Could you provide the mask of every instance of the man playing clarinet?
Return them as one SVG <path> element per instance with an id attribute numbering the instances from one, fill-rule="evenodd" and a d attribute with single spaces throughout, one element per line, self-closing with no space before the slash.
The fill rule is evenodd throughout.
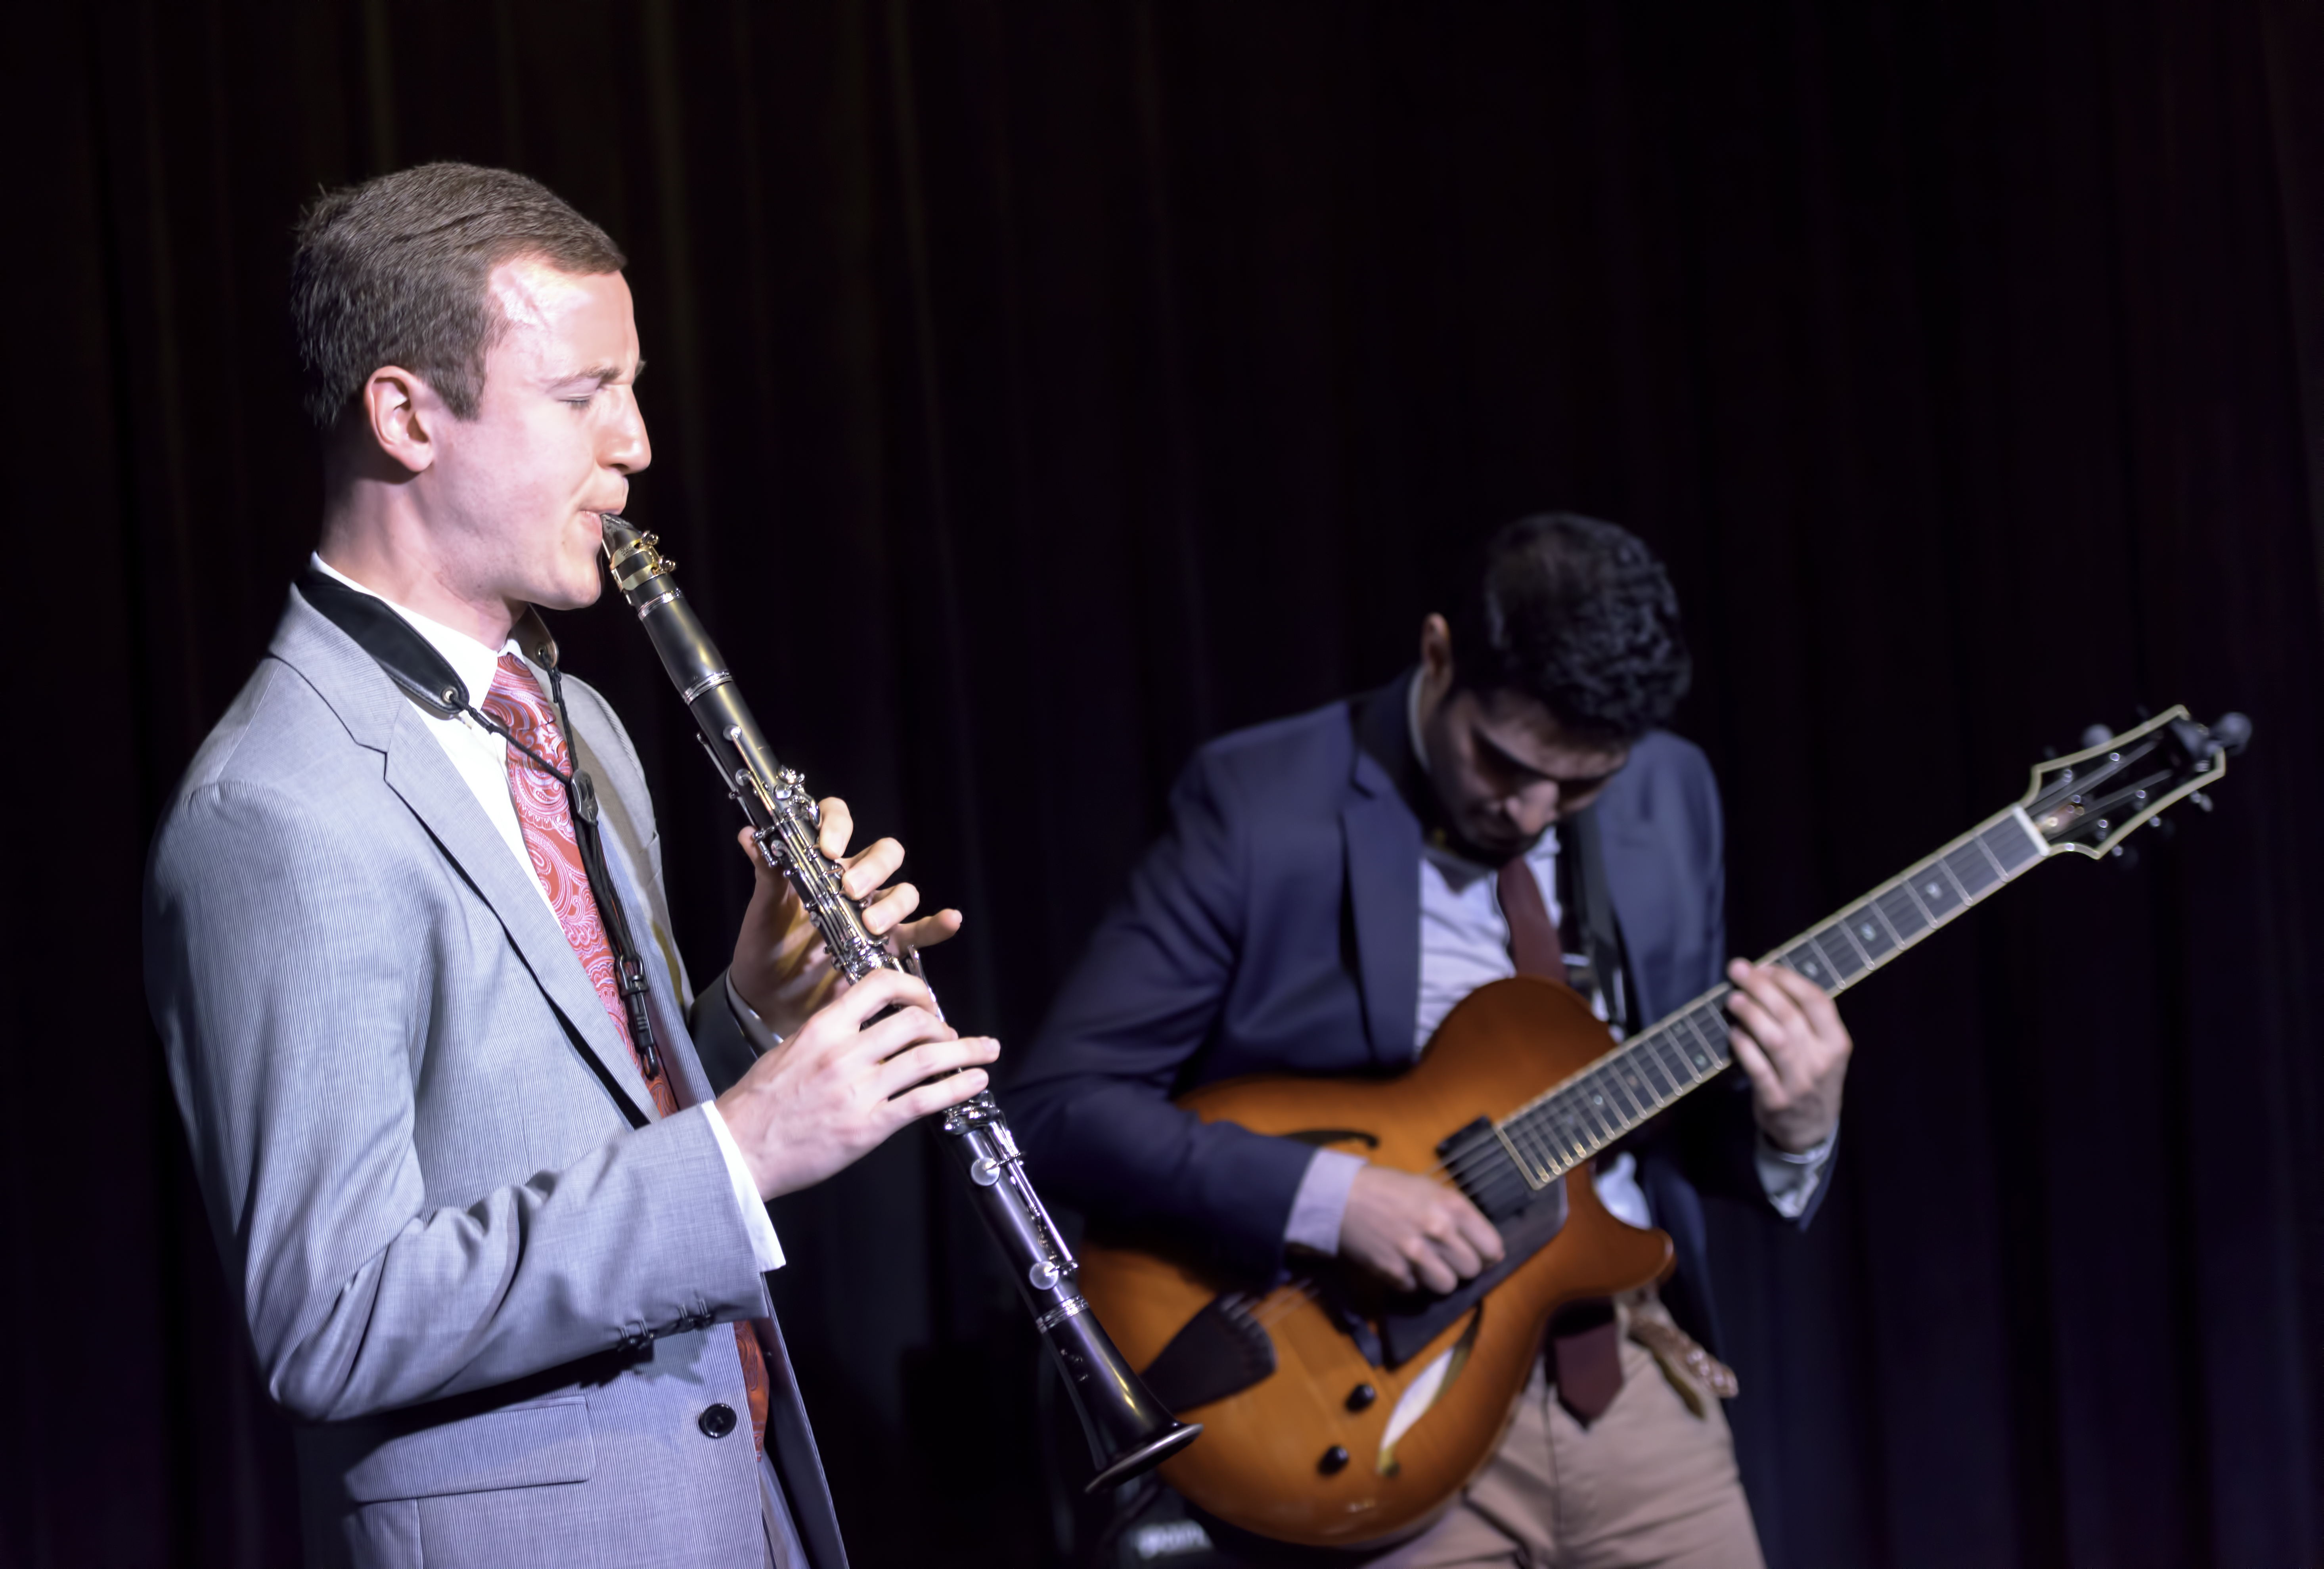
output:
<path id="1" fill-rule="evenodd" d="M 763 866 L 726 973 L 696 991 L 670 939 L 652 804 L 628 736 L 602 697 L 561 671 L 540 611 L 584 607 L 600 594 L 599 527 L 651 456 L 634 387 L 642 364 L 621 254 L 604 232 L 534 181 L 500 171 L 434 163 L 323 197 L 299 226 L 290 309 L 326 475 L 318 545 L 263 660 L 179 785 L 152 850 L 145 903 L 146 983 L 210 1220 L 270 1397 L 294 1420 L 308 1556 L 318 1565 L 844 1566 L 846 1556 L 763 1278 L 784 1260 L 763 1202 L 832 1176 L 906 1124 L 981 1090 L 998 1046 L 954 1037 L 918 981 L 889 971 L 837 989 L 794 900 Z M 870 904 L 871 928 L 922 946 L 958 928 L 953 911 L 916 921 L 908 883 Z M 847 891 L 869 899 L 899 866 L 901 848 L 884 839 L 848 861 Z M 822 848 L 844 854 L 849 814 L 826 801 Z"/>

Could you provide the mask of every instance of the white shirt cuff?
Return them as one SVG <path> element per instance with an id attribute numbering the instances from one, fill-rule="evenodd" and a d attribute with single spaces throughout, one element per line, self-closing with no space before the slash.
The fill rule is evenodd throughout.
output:
<path id="1" fill-rule="evenodd" d="M 1831 1133 L 1808 1150 L 1794 1153 L 1779 1149 L 1761 1132 L 1755 1151 L 1755 1166 L 1770 1204 L 1786 1220 L 1795 1220 L 1804 1214 L 1821 1182 L 1836 1146 L 1838 1129 L 1836 1124 Z"/>
<path id="2" fill-rule="evenodd" d="M 1355 1175 L 1367 1164 L 1362 1158 L 1343 1152 L 1319 1149 L 1314 1155 L 1296 1193 L 1285 1235 L 1286 1241 L 1329 1257 L 1337 1255 L 1342 1217 Z"/>
<path id="3" fill-rule="evenodd" d="M 761 1057 L 780 1044 L 782 1038 L 771 1031 L 761 1017 L 742 999 L 733 984 L 730 969 L 723 982 L 727 1006 L 754 1052 Z"/>
<path id="4" fill-rule="evenodd" d="M 742 1213 L 756 1266 L 761 1273 L 782 1268 L 786 1260 L 768 1213 L 736 1143 L 715 1101 L 701 1103 L 727 1167 L 733 1191 Z"/>

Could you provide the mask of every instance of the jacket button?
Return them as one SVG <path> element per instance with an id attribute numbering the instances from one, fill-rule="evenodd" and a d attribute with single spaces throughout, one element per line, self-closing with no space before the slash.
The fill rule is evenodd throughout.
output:
<path id="1" fill-rule="evenodd" d="M 737 1427 L 737 1415 L 732 1407 L 722 1402 L 711 1405 L 701 1413 L 698 1418 L 698 1426 L 705 1435 L 713 1440 L 723 1439 Z"/>

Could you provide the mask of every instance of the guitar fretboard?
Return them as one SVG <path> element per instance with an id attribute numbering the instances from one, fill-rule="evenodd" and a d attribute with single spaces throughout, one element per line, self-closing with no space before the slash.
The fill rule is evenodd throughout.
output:
<path id="1" fill-rule="evenodd" d="M 1523 1206 L 1528 1198 L 1727 1068 L 1732 1061 L 1725 1000 L 1734 988 L 1722 984 L 1619 1046 L 1587 1068 L 1484 1130 L 1465 1130 L 1447 1142 L 1446 1163 L 1456 1180 L 1487 1214 L 1499 1217 Z M 1834 994 L 1843 992 L 2041 861 L 2048 844 L 2021 807 L 2011 806 L 1768 955 L 1761 962 L 1784 964 Z"/>

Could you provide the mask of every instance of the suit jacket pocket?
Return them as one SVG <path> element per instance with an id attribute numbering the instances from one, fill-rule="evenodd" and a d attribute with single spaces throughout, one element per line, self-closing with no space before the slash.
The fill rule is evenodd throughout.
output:
<path id="1" fill-rule="evenodd" d="M 595 1473 L 594 1442 L 586 1398 L 576 1397 L 542 1403 L 495 1409 L 392 1436 L 351 1461 L 344 1472 L 346 1493 L 351 1502 L 361 1503 L 585 1481 Z"/>

